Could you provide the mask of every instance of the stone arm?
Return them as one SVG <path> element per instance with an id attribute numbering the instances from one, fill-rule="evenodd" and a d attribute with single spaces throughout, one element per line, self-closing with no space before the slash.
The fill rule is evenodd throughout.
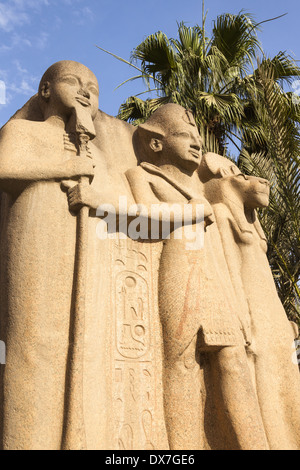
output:
<path id="1" fill-rule="evenodd" d="M 120 205 L 118 188 L 114 188 L 114 185 L 103 184 L 101 188 L 101 192 L 90 186 L 85 186 L 71 182 L 64 182 L 63 186 L 68 192 L 68 197 L 70 210 L 75 212 L 83 206 L 87 206 L 91 209 L 96 211 L 96 216 L 102 218 L 111 212 L 118 217 L 128 217 L 128 221 L 137 217 L 143 217 L 157 223 L 161 226 L 165 223 L 170 224 L 173 229 L 184 224 L 189 225 L 203 222 L 203 205 L 206 226 L 213 223 L 212 213 L 212 209 L 209 203 L 204 199 L 193 199 L 185 203 L 179 203 L 165 202 L 167 197 L 161 198 L 156 190 L 152 181 L 147 172 L 140 167 L 136 167 L 127 171 L 125 175 L 129 184 L 128 192 L 131 191 L 131 198 L 127 193 L 125 202 Z M 186 210 L 188 205 L 189 210 Z"/>
<path id="2" fill-rule="evenodd" d="M 134 198 L 136 203 L 139 207 L 139 215 L 147 217 L 160 223 L 169 222 L 173 225 L 190 224 L 198 223 L 203 221 L 203 213 L 199 207 L 200 206 L 205 205 L 205 200 L 193 199 L 185 203 L 178 203 L 166 202 L 160 199 L 153 183 L 147 178 L 148 174 L 140 168 L 135 168 L 126 172 L 126 176 L 128 180 Z M 188 204 L 192 206 L 192 210 L 184 212 Z M 204 214 L 204 216 L 208 216 L 212 214 L 208 209 L 209 214 Z M 158 210 L 159 204 L 162 210 Z"/>
<path id="3" fill-rule="evenodd" d="M 35 155 L 34 138 L 29 135 L 22 135 L 22 132 L 18 133 L 18 127 L 13 123 L 8 123 L 2 130 L 0 134 L 0 189 L 8 193 L 17 191 L 18 189 L 22 189 L 24 185 L 39 181 L 50 181 L 61 180 L 86 176 L 92 177 L 94 173 L 94 165 L 91 159 L 82 159 L 74 157 L 64 162 L 54 164 L 53 160 L 45 158 L 41 155 Z"/>
<path id="4" fill-rule="evenodd" d="M 238 310 L 237 312 L 247 341 L 251 342 L 250 321 L 250 314 L 248 302 L 243 283 L 242 268 L 242 256 L 241 247 L 245 242 L 241 240 L 240 235 L 241 231 L 238 225 L 232 218 L 231 212 L 222 204 L 213 207 L 214 208 L 218 229 L 220 234 L 224 253 L 232 285 L 235 292 L 236 302 L 232 300 L 234 305 L 238 306 Z"/>

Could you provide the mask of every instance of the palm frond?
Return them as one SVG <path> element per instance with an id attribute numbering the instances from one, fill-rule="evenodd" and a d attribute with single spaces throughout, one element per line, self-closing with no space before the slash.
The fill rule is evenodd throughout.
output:
<path id="1" fill-rule="evenodd" d="M 147 92 L 154 87 L 157 98 L 144 100 L 137 96 L 132 96 L 121 105 L 118 117 L 137 125 L 143 122 L 160 106 L 168 102 L 174 102 L 192 110 L 203 141 L 204 150 L 230 156 L 229 144 L 238 151 L 238 164 L 245 173 L 267 178 L 271 183 L 270 208 L 260 212 L 260 218 L 269 242 L 268 256 L 280 297 L 290 317 L 300 323 L 300 298 L 299 293 L 300 259 L 300 193 L 300 136 L 299 132 L 300 114 L 300 104 L 290 87 L 300 75 L 300 69 L 292 57 L 281 51 L 273 58 L 267 58 L 256 35 L 260 25 L 277 18 L 266 19 L 258 24 L 250 14 L 242 11 L 236 15 L 226 13 L 216 18 L 211 36 L 206 37 L 204 4 L 202 24 L 189 27 L 182 22 L 178 24 L 178 38 L 168 38 L 161 30 L 149 36 L 133 50 L 129 62 L 113 54 L 109 54 L 138 70 L 139 74 L 124 82 L 141 78 L 144 82 Z"/>

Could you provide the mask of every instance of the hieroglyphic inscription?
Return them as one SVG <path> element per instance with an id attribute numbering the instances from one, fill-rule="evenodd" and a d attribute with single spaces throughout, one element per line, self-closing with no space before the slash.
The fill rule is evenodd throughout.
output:
<path id="1" fill-rule="evenodd" d="M 114 368 L 115 372 L 114 389 L 114 414 L 116 447 L 121 450 L 142 449 L 154 449 L 153 420 L 155 405 L 155 370 L 151 328 L 151 254 L 149 245 L 127 239 L 115 241 L 114 252 L 113 292 L 115 309 L 114 314 Z"/>
<path id="2" fill-rule="evenodd" d="M 144 356 L 149 349 L 150 343 L 149 306 L 149 291 L 147 283 L 144 278 L 133 272 L 125 271 L 119 273 L 116 278 L 116 331 L 117 347 L 119 354 L 125 358 L 136 359 Z"/>

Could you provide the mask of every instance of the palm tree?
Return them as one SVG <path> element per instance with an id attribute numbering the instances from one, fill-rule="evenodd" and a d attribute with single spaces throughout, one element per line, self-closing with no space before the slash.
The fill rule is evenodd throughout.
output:
<path id="1" fill-rule="evenodd" d="M 272 60 L 266 57 L 258 40 L 257 31 L 260 25 L 248 14 L 241 12 L 237 15 L 223 14 L 215 20 L 211 37 L 206 37 L 206 17 L 203 10 L 203 18 L 201 26 L 188 27 L 183 23 L 178 24 L 178 39 L 170 39 L 161 31 L 147 37 L 131 54 L 131 63 L 113 54 L 116 58 L 130 64 L 140 73 L 128 80 L 142 79 L 146 87 L 145 93 L 155 92 L 156 97 L 143 100 L 140 96 L 131 96 L 121 105 L 118 117 L 137 125 L 144 121 L 160 106 L 169 102 L 177 103 L 192 110 L 204 143 L 204 151 L 211 151 L 233 158 L 229 149 L 229 145 L 238 151 L 238 164 L 246 173 L 259 175 L 272 180 L 271 210 L 261 213 L 261 219 L 269 240 L 269 259 L 280 296 L 291 318 L 300 322 L 299 263 L 299 136 L 299 106 L 294 105 L 291 93 L 284 91 L 300 73 L 300 69 L 292 58 L 281 51 Z"/>
<path id="2" fill-rule="evenodd" d="M 249 123 L 250 105 L 255 85 L 255 71 L 254 64 L 261 49 L 256 32 L 259 26 L 250 15 L 242 12 L 237 15 L 226 14 L 219 16 L 214 24 L 211 38 L 207 37 L 205 27 L 206 19 L 205 15 L 201 26 L 187 27 L 183 22 L 178 25 L 178 39 L 170 39 L 161 31 L 147 37 L 131 54 L 131 63 L 113 54 L 117 58 L 131 65 L 141 73 L 128 80 L 143 79 L 147 88 L 146 93 L 154 90 L 157 96 L 153 99 L 144 100 L 139 96 L 131 96 L 120 108 L 118 117 L 137 125 L 145 120 L 160 106 L 168 102 L 175 102 L 192 110 L 205 143 L 206 150 L 223 152 L 230 141 L 241 150 L 237 143 L 244 140 L 244 130 L 249 135 L 253 134 L 258 138 L 255 123 Z M 277 72 L 276 79 L 284 82 L 299 74 L 300 70 L 286 54 L 280 53 L 271 61 Z"/>
<path id="3" fill-rule="evenodd" d="M 299 323 L 300 315 L 300 289 L 299 285 L 300 273 L 300 161 L 300 138 L 298 125 L 299 119 L 299 107 L 291 94 L 284 93 L 274 78 L 274 69 L 270 62 L 265 61 L 256 71 L 256 80 L 259 87 L 256 100 L 252 102 L 252 111 L 264 143 L 255 141 L 250 142 L 245 141 L 244 146 L 240 154 L 238 163 L 243 172 L 268 179 L 271 183 L 271 194 L 269 210 L 260 213 L 260 219 L 269 241 L 268 257 L 279 294 L 290 319 Z"/>

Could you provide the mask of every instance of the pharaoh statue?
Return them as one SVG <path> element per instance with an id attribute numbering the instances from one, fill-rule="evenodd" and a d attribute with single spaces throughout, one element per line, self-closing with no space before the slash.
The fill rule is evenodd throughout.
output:
<path id="1" fill-rule="evenodd" d="M 55 450 L 62 448 L 66 424 L 66 400 L 69 392 L 66 377 L 70 360 L 70 336 L 73 302 L 77 215 L 69 210 L 66 190 L 82 178 L 88 178 L 92 188 L 101 188 L 103 195 L 109 187 L 110 201 L 116 191 L 126 195 L 126 183 L 119 174 L 135 164 L 136 160 L 131 141 L 133 132 L 130 127 L 98 111 L 98 81 L 92 72 L 83 65 L 70 61 L 62 61 L 50 67 L 42 78 L 38 94 L 1 129 L 0 142 L 1 233 L 0 328 L 2 341 L 6 343 L 6 366 L 1 366 L 0 411 L 1 421 L 0 432 L 2 449 Z M 111 320 L 106 313 L 110 307 L 110 297 L 105 294 L 109 288 L 107 270 L 110 260 L 109 242 L 98 240 L 95 235 L 97 223 L 96 212 L 90 211 L 88 220 L 89 236 L 87 244 L 87 291 L 85 303 L 85 331 L 83 339 L 85 351 L 81 393 L 84 404 L 86 442 L 83 447 L 99 449 L 109 446 L 105 439 L 109 408 L 106 389 L 109 364 L 105 359 L 107 343 L 111 341 L 106 334 Z M 78 136 L 82 133 L 89 138 L 85 158 L 78 158 Z M 115 139 L 122 143 L 125 156 L 120 155 L 120 150 L 114 145 Z M 82 427 L 75 419 L 75 429 Z M 78 417 L 83 411 L 77 409 Z"/>
<path id="2" fill-rule="evenodd" d="M 135 137 L 140 143 L 139 155 L 142 161 L 138 167 L 130 170 L 126 173 L 136 202 L 147 207 L 156 204 L 183 205 L 202 206 L 204 219 L 197 219 L 196 210 L 191 211 L 191 219 L 181 220 L 179 225 L 180 235 L 176 237 L 176 220 L 170 237 L 165 239 L 160 261 L 158 298 L 160 315 L 163 331 L 164 357 L 163 375 L 165 416 L 170 448 L 174 450 L 195 449 L 205 449 L 207 445 L 204 426 L 203 392 L 201 382 L 201 355 L 206 357 L 212 371 L 214 387 L 213 396 L 214 407 L 218 410 L 220 421 L 224 422 L 223 446 L 245 449 L 267 449 L 267 444 L 254 391 L 251 387 L 251 376 L 245 351 L 246 341 L 233 299 L 228 273 L 220 247 L 214 245 L 210 231 L 214 220 L 211 206 L 205 196 L 197 173 L 202 157 L 202 143 L 194 120 L 191 114 L 179 105 L 168 104 L 156 111 L 144 125 L 139 126 Z M 204 222 L 205 227 L 204 244 L 192 247 L 189 243 L 190 235 L 181 230 L 183 224 L 190 224 L 194 229 Z"/>

